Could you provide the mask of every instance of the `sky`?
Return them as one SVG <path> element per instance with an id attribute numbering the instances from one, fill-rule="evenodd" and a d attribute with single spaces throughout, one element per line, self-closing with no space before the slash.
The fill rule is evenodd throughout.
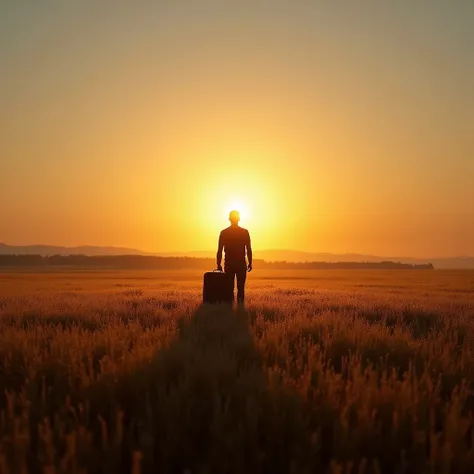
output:
<path id="1" fill-rule="evenodd" d="M 294 249 L 319 252 L 351 252 L 414 257 L 474 255 L 474 2 L 468 0 L 328 1 L 209 1 L 1 0 L 0 9 L 0 241 L 11 244 L 100 245 L 124 246 L 159 252 L 215 249 L 219 230 L 228 225 L 227 214 L 235 206 L 242 211 L 242 225 L 250 230 L 254 249 Z"/>

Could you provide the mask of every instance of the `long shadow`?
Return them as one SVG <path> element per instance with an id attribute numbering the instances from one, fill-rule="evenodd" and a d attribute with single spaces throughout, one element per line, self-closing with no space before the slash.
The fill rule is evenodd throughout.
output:
<path id="1" fill-rule="evenodd" d="M 180 337 L 169 347 L 157 355 L 155 367 L 161 383 L 157 384 L 154 399 L 164 403 L 155 410 L 153 464 L 166 472 L 175 472 L 209 470 L 220 472 L 244 472 L 249 465 L 259 464 L 257 447 L 260 443 L 258 427 L 261 401 L 267 389 L 259 354 L 254 344 L 245 311 L 241 309 L 234 310 L 226 305 L 201 305 L 188 321 L 182 323 L 180 329 Z"/>

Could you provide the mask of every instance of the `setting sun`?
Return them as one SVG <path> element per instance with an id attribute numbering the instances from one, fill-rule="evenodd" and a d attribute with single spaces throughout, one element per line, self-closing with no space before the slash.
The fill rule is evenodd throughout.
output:
<path id="1" fill-rule="evenodd" d="M 233 211 L 238 211 L 240 215 L 240 222 L 243 223 L 250 217 L 250 211 L 248 205 L 242 200 L 233 200 L 230 204 L 225 207 L 225 217 L 228 217 L 230 212 Z"/>
<path id="2" fill-rule="evenodd" d="M 193 180 L 190 172 L 186 193 L 193 206 L 194 247 L 205 249 L 214 243 L 220 230 L 229 225 L 229 214 L 233 209 L 240 212 L 240 225 L 251 230 L 254 248 L 279 247 L 283 245 L 280 239 L 289 235 L 290 230 L 284 227 L 294 222 L 294 216 L 303 210 L 303 206 L 293 207 L 293 200 L 283 199 L 284 195 L 278 191 L 284 187 L 284 180 L 281 174 L 271 172 L 263 173 L 256 166 L 251 172 L 237 171 L 227 172 L 215 171 L 204 177 L 199 181 Z M 249 153 L 238 160 L 244 169 L 251 166 L 251 159 L 246 156 L 253 156 Z M 292 195 L 297 196 L 297 190 Z"/>

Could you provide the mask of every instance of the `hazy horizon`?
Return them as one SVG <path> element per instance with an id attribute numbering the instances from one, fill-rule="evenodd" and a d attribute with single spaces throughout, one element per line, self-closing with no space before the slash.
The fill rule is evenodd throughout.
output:
<path id="1" fill-rule="evenodd" d="M 212 251 L 231 207 L 239 207 L 243 214 L 242 225 L 250 230 L 254 249 L 299 249 L 306 252 L 351 253 L 422 258 L 474 255 L 474 93 L 474 2 L 429 0 L 376 3 L 363 1 L 340 6 L 330 2 L 201 2 L 84 1 L 66 2 L 25 0 L 0 3 L 0 142 L 3 148 L 0 157 L 0 241 L 24 246 L 35 242 L 65 246 L 93 245 L 136 248 L 151 252 Z"/>
<path id="2" fill-rule="evenodd" d="M 141 248 L 116 246 L 112 245 L 101 245 L 81 244 L 68 246 L 45 243 L 37 243 L 17 244 L 0 241 L 0 246 L 5 245 L 9 247 L 46 247 L 72 249 L 79 248 L 92 248 L 96 249 L 100 248 L 112 250 L 113 249 L 124 249 L 144 254 L 170 256 L 176 256 L 196 254 L 205 254 L 211 257 L 215 256 L 216 250 L 211 248 L 205 249 L 194 249 L 165 251 L 155 250 L 149 250 Z M 474 255 L 462 254 L 433 255 L 426 257 L 418 257 L 411 255 L 394 255 L 387 254 L 383 255 L 372 252 L 365 253 L 356 251 L 342 252 L 337 252 L 305 250 L 294 248 L 263 248 L 254 250 L 257 260 L 259 252 L 266 253 L 285 253 L 325 255 L 343 256 L 346 255 L 356 255 L 380 258 L 403 258 L 425 260 L 431 259 L 468 258 L 474 258 Z"/>

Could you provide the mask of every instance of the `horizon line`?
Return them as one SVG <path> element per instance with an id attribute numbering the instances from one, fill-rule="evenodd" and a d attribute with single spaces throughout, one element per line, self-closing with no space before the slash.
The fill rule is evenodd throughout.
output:
<path id="1" fill-rule="evenodd" d="M 91 244 L 69 245 L 45 244 L 41 243 L 33 244 L 11 244 L 4 242 L 0 242 L 0 246 L 15 247 L 55 247 L 67 249 L 88 248 L 111 249 L 118 249 L 134 251 L 144 255 L 149 254 L 159 256 L 164 254 L 168 256 L 177 256 L 194 253 L 214 253 L 214 250 L 207 249 L 203 250 L 169 251 L 154 251 L 119 245 L 97 245 Z M 365 257 L 382 258 L 391 259 L 395 258 L 402 259 L 416 259 L 420 260 L 441 259 L 465 259 L 474 258 L 474 256 L 468 255 L 451 254 L 448 256 L 435 256 L 425 257 L 411 256 L 381 255 L 370 253 L 363 253 L 355 251 L 349 252 L 314 251 L 283 248 L 266 248 L 262 249 L 254 249 L 254 252 L 294 252 L 310 254 L 325 255 L 342 256 L 349 255 Z"/>

